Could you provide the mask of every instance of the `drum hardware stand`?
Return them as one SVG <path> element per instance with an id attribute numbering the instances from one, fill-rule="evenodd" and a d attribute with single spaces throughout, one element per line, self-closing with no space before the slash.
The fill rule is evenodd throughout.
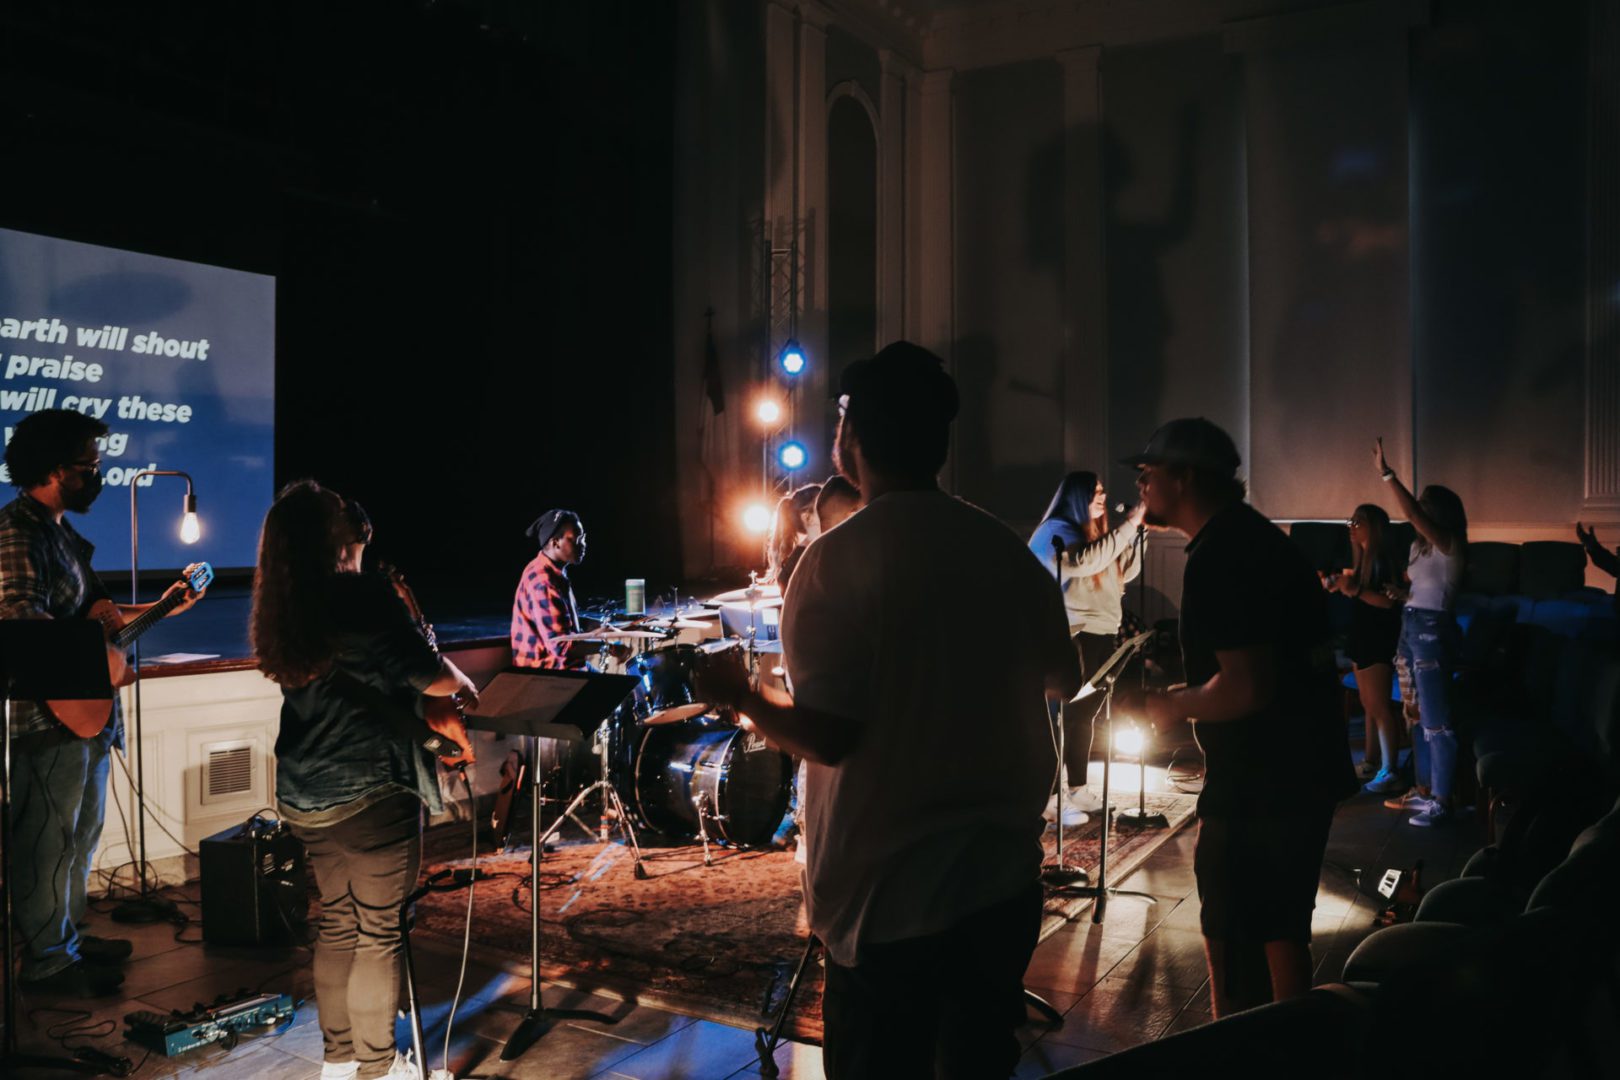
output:
<path id="1" fill-rule="evenodd" d="M 706 829 L 706 821 L 710 815 L 705 811 L 708 801 L 707 794 L 702 791 L 692 797 L 692 802 L 697 815 L 699 836 L 704 852 L 704 867 L 710 867 L 714 865 L 709 839 Z"/>
<path id="2" fill-rule="evenodd" d="M 1151 630 L 1124 641 L 1076 697 L 1076 701 L 1100 692 L 1104 695 L 1103 708 L 1108 748 L 1104 759 L 1102 825 L 1100 837 L 1098 874 L 1095 885 L 1080 886 L 1074 885 L 1058 887 L 1057 891 L 1065 896 L 1091 897 L 1095 900 L 1092 916 L 1093 924 L 1102 924 L 1105 915 L 1107 901 L 1110 896 L 1131 896 L 1157 904 L 1157 899 L 1149 894 L 1131 890 L 1123 890 L 1106 884 L 1106 864 L 1111 815 L 1110 794 L 1111 763 L 1114 755 L 1113 740 L 1112 700 L 1116 683 L 1126 664 L 1154 635 Z"/>

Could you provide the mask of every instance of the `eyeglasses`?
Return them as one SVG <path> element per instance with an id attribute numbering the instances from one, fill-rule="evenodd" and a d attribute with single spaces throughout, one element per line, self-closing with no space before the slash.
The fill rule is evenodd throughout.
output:
<path id="1" fill-rule="evenodd" d="M 82 470 L 90 472 L 100 472 L 103 463 L 99 458 L 91 462 L 70 462 L 64 467 Z"/>
<path id="2" fill-rule="evenodd" d="M 1352 517 L 1345 520 L 1345 525 L 1352 528 L 1359 527 L 1365 527 L 1367 523 L 1362 519 Z"/>

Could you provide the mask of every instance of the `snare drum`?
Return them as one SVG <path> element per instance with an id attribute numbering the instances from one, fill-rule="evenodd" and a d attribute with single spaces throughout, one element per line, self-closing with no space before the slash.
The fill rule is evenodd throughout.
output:
<path id="1" fill-rule="evenodd" d="M 636 712 L 642 723 L 649 725 L 663 725 L 698 717 L 707 711 L 707 705 L 695 699 L 695 673 L 702 654 L 698 647 L 678 644 L 639 654 L 631 660 L 626 672 L 641 678 L 641 685 L 636 692 Z"/>
<path id="2" fill-rule="evenodd" d="M 793 777 L 791 757 L 766 745 L 764 738 L 708 716 L 700 719 L 646 728 L 634 763 L 634 787 L 632 804 L 644 824 L 670 837 L 689 839 L 700 834 L 700 809 L 709 834 L 739 846 L 764 846 L 771 841 L 787 810 Z"/>

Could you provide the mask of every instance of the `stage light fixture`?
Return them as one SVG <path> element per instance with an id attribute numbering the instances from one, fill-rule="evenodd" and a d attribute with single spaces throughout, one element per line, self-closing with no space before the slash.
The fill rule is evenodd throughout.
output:
<path id="1" fill-rule="evenodd" d="M 755 405 L 754 414 L 757 421 L 768 429 L 773 429 L 782 422 L 784 412 L 781 404 L 777 399 L 766 396 L 759 399 Z"/>
<path id="2" fill-rule="evenodd" d="M 779 465 L 785 470 L 790 472 L 799 470 L 807 464 L 808 456 L 806 448 L 800 443 L 796 441 L 785 442 L 778 450 L 777 455 Z"/>
<path id="3" fill-rule="evenodd" d="M 747 506 L 743 513 L 743 525 L 748 532 L 758 535 L 762 535 L 769 531 L 771 524 L 771 512 L 768 507 L 760 503 L 752 503 Z"/>
<path id="4" fill-rule="evenodd" d="M 789 340 L 778 356 L 779 365 L 784 374 L 790 377 L 797 377 L 803 372 L 807 364 L 806 356 L 796 340 Z"/>

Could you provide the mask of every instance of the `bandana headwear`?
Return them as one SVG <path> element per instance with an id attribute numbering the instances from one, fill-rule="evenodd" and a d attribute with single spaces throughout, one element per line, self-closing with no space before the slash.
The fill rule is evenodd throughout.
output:
<path id="1" fill-rule="evenodd" d="M 569 525 L 582 529 L 580 518 L 575 512 L 562 509 L 551 509 L 541 515 L 526 529 L 526 534 L 535 540 L 539 547 L 543 548 Z"/>

